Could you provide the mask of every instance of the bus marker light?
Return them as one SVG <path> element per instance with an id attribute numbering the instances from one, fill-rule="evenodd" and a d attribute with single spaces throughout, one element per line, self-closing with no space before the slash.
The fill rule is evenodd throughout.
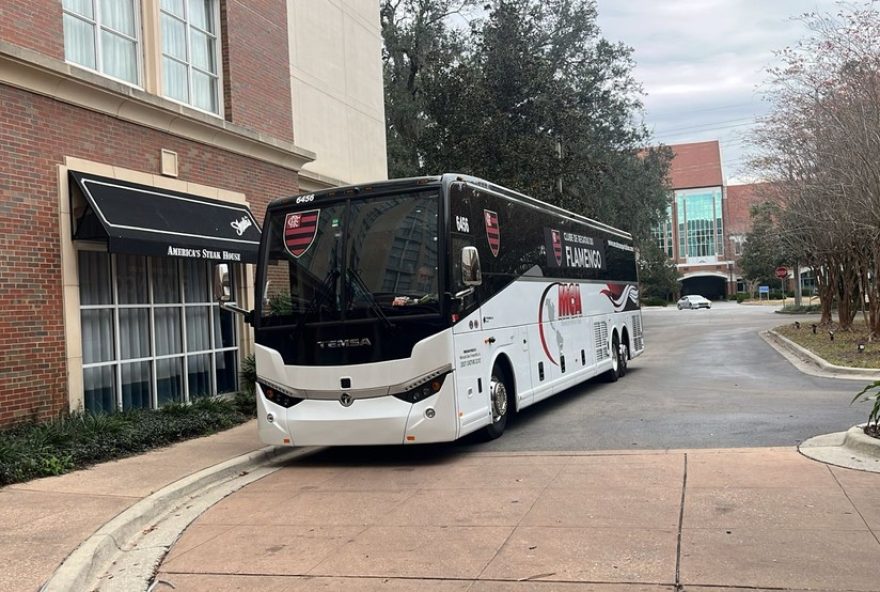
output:
<path id="1" fill-rule="evenodd" d="M 283 441 L 284 444 L 290 444 L 290 438 L 284 438 Z"/>
<path id="2" fill-rule="evenodd" d="M 436 413 L 434 409 L 432 408 L 428 408 L 425 410 L 425 414 L 428 419 L 432 419 L 434 418 Z"/>
<path id="3" fill-rule="evenodd" d="M 459 417 L 463 417 L 464 414 L 461 410 L 459 413 Z"/>
<path id="4" fill-rule="evenodd" d="M 407 435 L 406 438 L 407 441 L 415 441 L 415 436 Z"/>

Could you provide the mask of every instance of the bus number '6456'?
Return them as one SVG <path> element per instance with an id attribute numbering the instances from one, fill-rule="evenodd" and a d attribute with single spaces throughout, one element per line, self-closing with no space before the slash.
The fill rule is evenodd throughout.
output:
<path id="1" fill-rule="evenodd" d="M 457 231 L 462 232 L 469 233 L 469 221 L 467 217 L 460 216 L 456 216 L 456 227 Z"/>

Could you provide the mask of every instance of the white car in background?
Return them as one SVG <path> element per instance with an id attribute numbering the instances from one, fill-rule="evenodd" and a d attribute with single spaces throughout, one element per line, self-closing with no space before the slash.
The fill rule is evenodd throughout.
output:
<path id="1" fill-rule="evenodd" d="M 677 303 L 678 310 L 681 310 L 685 308 L 694 309 L 704 308 L 709 309 L 711 308 L 711 301 L 699 295 L 688 295 L 682 297 Z"/>

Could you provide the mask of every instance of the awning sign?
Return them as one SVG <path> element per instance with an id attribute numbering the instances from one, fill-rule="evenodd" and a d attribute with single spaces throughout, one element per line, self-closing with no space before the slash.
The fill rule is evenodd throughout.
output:
<path id="1" fill-rule="evenodd" d="M 108 251 L 151 256 L 170 256 L 230 262 L 256 263 L 261 235 L 260 228 L 246 205 L 219 201 L 180 192 L 71 171 L 72 187 L 76 187 L 83 196 L 86 206 L 76 221 L 75 239 L 107 241 Z"/>

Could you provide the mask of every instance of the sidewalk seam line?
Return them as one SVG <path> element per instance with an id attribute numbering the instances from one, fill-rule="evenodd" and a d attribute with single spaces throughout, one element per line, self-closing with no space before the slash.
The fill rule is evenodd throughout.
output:
<path id="1" fill-rule="evenodd" d="M 880 539 L 868 523 L 860 510 L 852 500 L 846 490 L 840 482 L 829 464 L 825 466 L 851 505 L 875 540 L 880 546 Z"/>
<path id="2" fill-rule="evenodd" d="M 683 465 L 683 477 L 679 519 L 678 524 L 675 571 L 675 589 L 679 591 L 683 590 L 680 577 L 683 522 L 687 482 L 688 455 L 684 452 Z"/>
<path id="3" fill-rule="evenodd" d="M 563 471 L 568 463 L 562 463 L 557 472 L 547 483 L 542 489 L 529 508 L 522 516 L 515 526 L 514 525 L 506 538 L 493 555 L 482 568 L 468 589 L 472 588 L 474 583 L 479 580 L 488 568 L 491 563 L 496 559 L 520 526 L 525 517 L 533 510 L 535 506 L 544 494 L 549 489 L 552 482 L 556 480 Z"/>

